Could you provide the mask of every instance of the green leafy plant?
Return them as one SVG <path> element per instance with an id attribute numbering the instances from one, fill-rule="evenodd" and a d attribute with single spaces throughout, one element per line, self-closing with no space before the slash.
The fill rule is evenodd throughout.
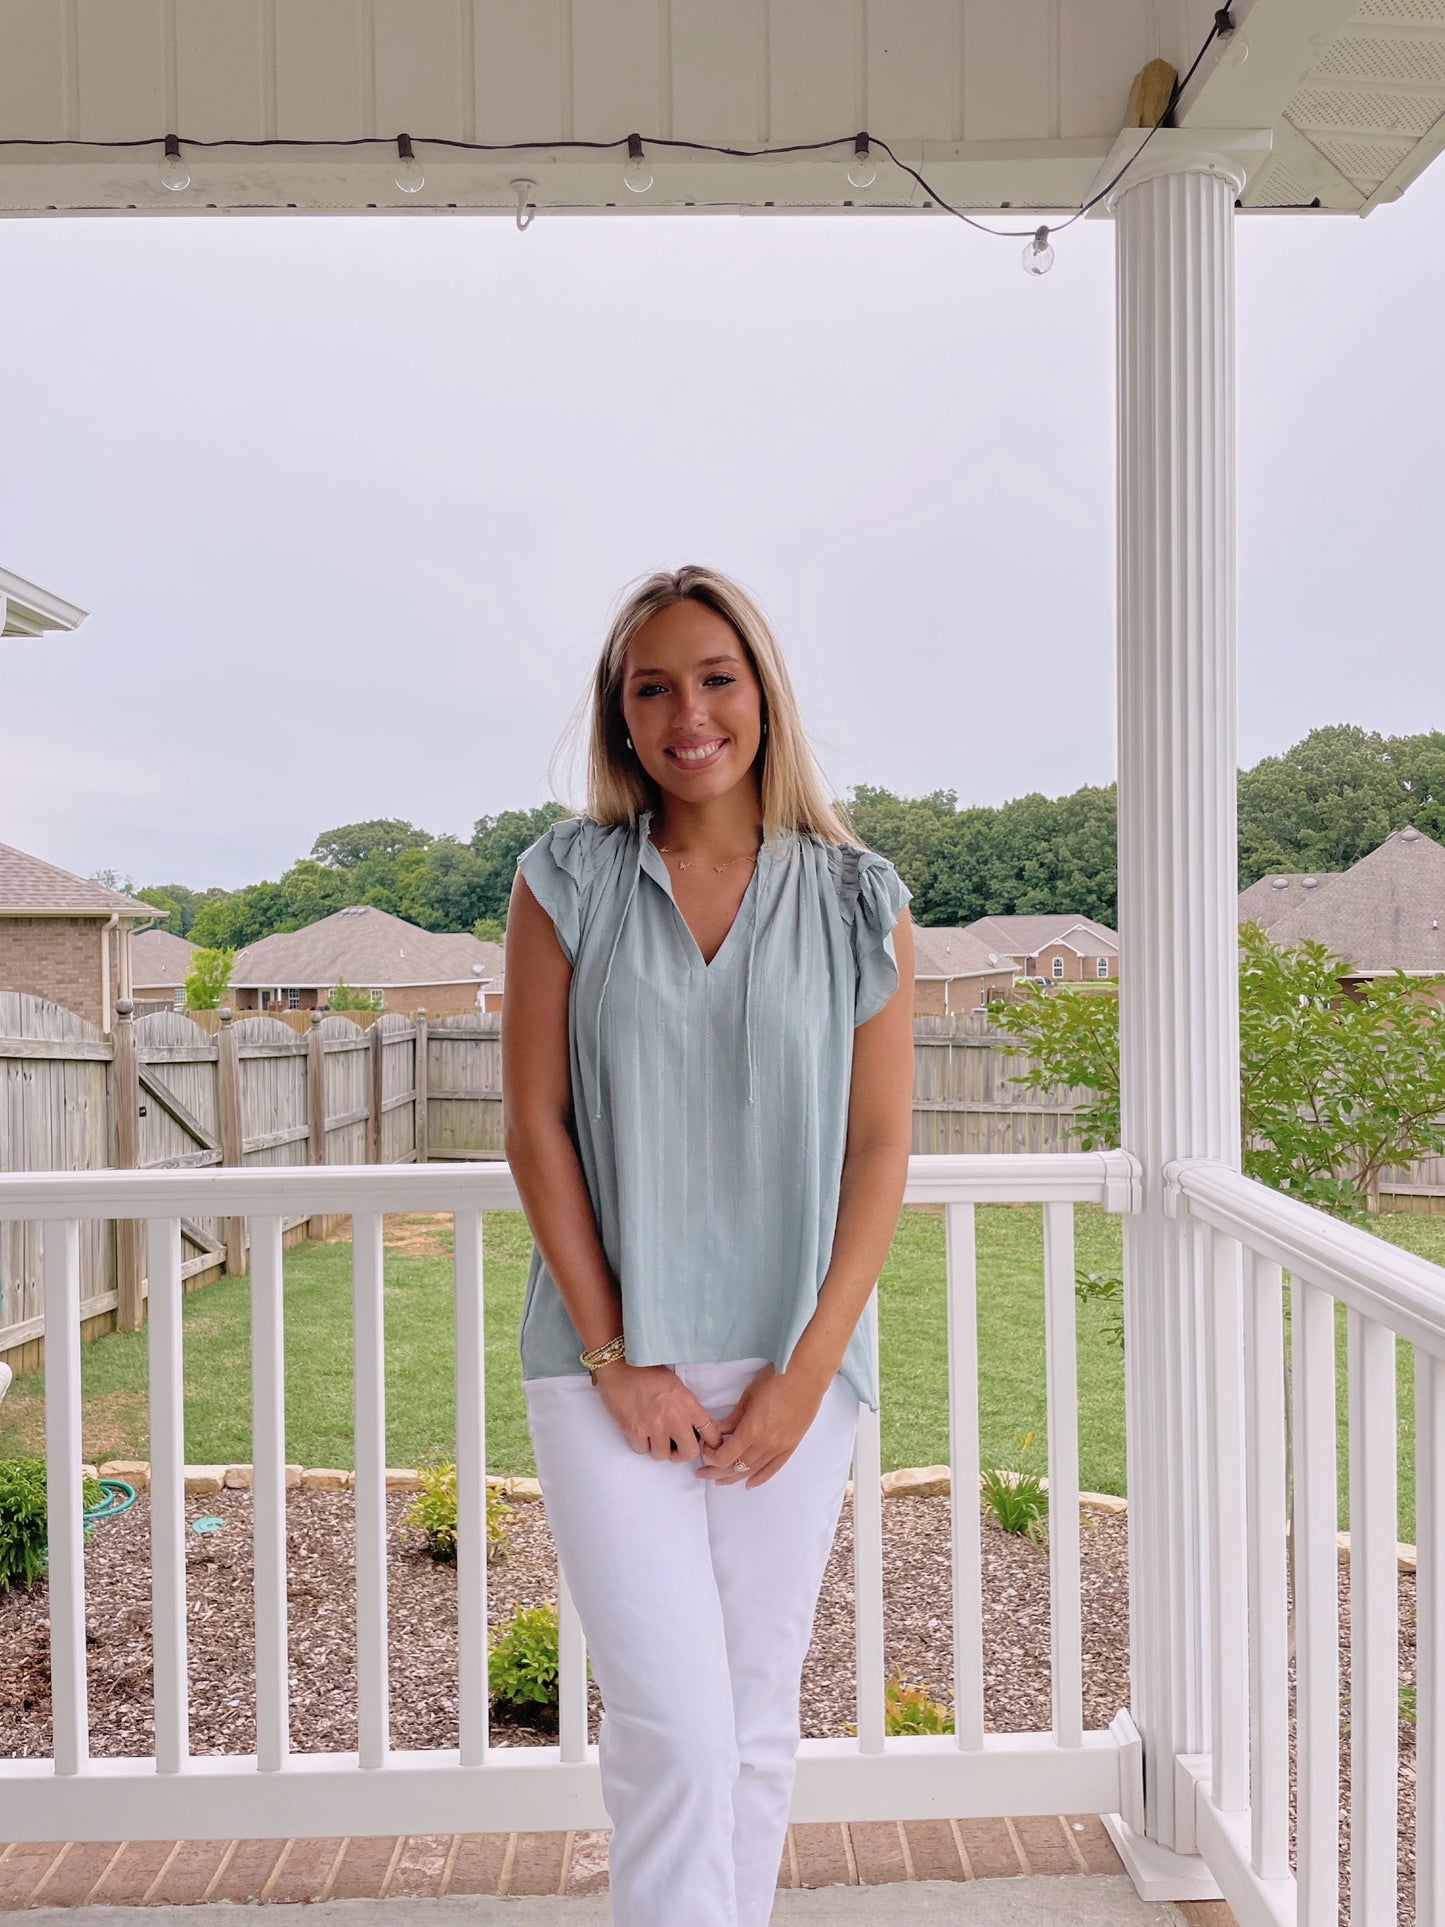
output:
<path id="1" fill-rule="evenodd" d="M 331 1011 L 382 1011 L 385 1007 L 384 997 L 376 991 L 359 989 L 348 985 L 344 979 L 338 979 L 329 992 L 327 1000 Z"/>
<path id="2" fill-rule="evenodd" d="M 500 1710 L 524 1719 L 555 1714 L 560 1698 L 558 1610 L 554 1602 L 531 1608 L 516 1608 L 492 1640 L 489 1651 L 489 1684 L 492 1702 Z"/>
<path id="3" fill-rule="evenodd" d="M 1121 1277 L 1104 1275 L 1079 1270 L 1076 1274 L 1076 1300 L 1081 1305 L 1100 1305 L 1106 1307 L 1103 1323 L 1107 1334 L 1122 1352 L 1125 1341 L 1122 1305 L 1123 1281 Z"/>
<path id="4" fill-rule="evenodd" d="M 48 1557 L 47 1467 L 43 1457 L 0 1459 L 0 1592 L 34 1585 L 44 1571 Z M 83 1480 L 82 1504 L 97 1505 L 103 1494 L 98 1480 L 89 1476 Z"/>
<path id="5" fill-rule="evenodd" d="M 457 1469 L 453 1461 L 435 1461 L 419 1468 L 420 1486 L 401 1523 L 421 1533 L 430 1557 L 440 1563 L 455 1562 L 457 1546 Z M 486 1536 L 489 1548 L 504 1552 L 509 1537 L 507 1521 L 514 1510 L 497 1488 L 487 1485 L 485 1502 Z"/>
<path id="6" fill-rule="evenodd" d="M 987 1470 L 981 1476 L 980 1489 L 983 1502 L 1006 1533 L 1028 1536 L 1036 1545 L 1041 1538 L 1048 1508 L 1048 1495 L 1041 1476 L 1028 1464 L 1016 1467 Z M 1018 1435 L 1019 1457 L 1026 1460 L 1034 1446 L 1034 1432 L 1030 1430 Z"/>
<path id="7" fill-rule="evenodd" d="M 235 948 L 222 947 L 212 949 L 200 948 L 193 953 L 184 983 L 185 1002 L 188 1009 L 215 1009 L 219 1007 L 229 985 L 236 954 Z"/>
<path id="8" fill-rule="evenodd" d="M 946 1705 L 930 1697 L 920 1688 L 904 1686 L 900 1675 L 890 1675 L 885 1684 L 885 1732 L 890 1735 L 945 1734 L 954 1733 L 954 1720 Z"/>

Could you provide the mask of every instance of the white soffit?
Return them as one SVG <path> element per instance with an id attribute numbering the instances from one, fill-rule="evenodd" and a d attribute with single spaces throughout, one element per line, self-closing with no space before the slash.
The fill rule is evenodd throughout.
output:
<path id="1" fill-rule="evenodd" d="M 88 612 L 10 571 L 0 568 L 0 637 L 37 637 L 46 631 L 72 631 L 80 625 Z"/>
<path id="2" fill-rule="evenodd" d="M 0 0 L 0 213 L 280 211 L 514 212 L 513 178 L 531 177 L 539 210 L 596 211 L 927 209 L 925 190 L 880 154 L 876 185 L 854 190 L 845 178 L 853 134 L 867 128 L 960 207 L 1070 209 L 1084 197 L 1120 135 L 1133 75 L 1158 56 L 1185 72 L 1209 34 L 1215 8 L 1198 0 Z M 1398 192 L 1438 150 L 1445 123 L 1445 0 L 1240 0 L 1234 13 L 1251 53 L 1242 67 L 1224 67 L 1211 47 L 1180 109 L 1185 126 L 1271 132 L 1272 157 L 1245 189 L 1246 207 L 1302 205 L 1352 212 Z M 739 148 L 836 141 L 818 153 L 757 159 L 649 148 L 654 188 L 636 197 L 621 182 L 626 148 L 567 149 L 561 142 L 620 143 L 634 130 L 648 140 L 689 139 Z M 161 143 L 169 131 L 183 140 L 191 186 L 171 194 L 159 182 Z M 396 187 L 395 135 L 411 134 L 427 183 L 414 198 Z M 439 147 L 436 140 L 522 144 L 491 155 Z"/>

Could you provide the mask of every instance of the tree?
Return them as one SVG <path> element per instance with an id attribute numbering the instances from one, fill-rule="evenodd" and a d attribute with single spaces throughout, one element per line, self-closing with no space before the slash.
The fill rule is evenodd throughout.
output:
<path id="1" fill-rule="evenodd" d="M 1436 838 L 1445 837 L 1445 731 L 1390 738 L 1349 724 L 1316 729 L 1282 755 L 1266 758 L 1239 776 L 1239 878 L 1242 887 L 1273 871 L 1339 871 L 1378 847 L 1389 833 L 1410 823 Z"/>
<path id="2" fill-rule="evenodd" d="M 1434 993 L 1445 981 L 1393 974 L 1345 994 L 1339 978 L 1345 962 L 1317 942 L 1279 948 L 1252 922 L 1240 931 L 1240 1054 L 1245 1173 L 1335 1215 L 1354 1216 L 1376 1203 L 1384 1169 L 1445 1152 L 1445 1004 Z M 1085 1086 L 1096 1094 L 1076 1112 L 1080 1140 L 1086 1150 L 1120 1144 L 1118 997 L 1091 991 L 1028 986 L 1018 1000 L 994 1006 L 994 1020 L 1032 1060 L 1015 1080 L 1030 1089 Z"/>
<path id="3" fill-rule="evenodd" d="M 235 949 L 228 948 L 199 948 L 193 953 L 184 984 L 186 1006 L 190 1009 L 214 1009 L 220 1006 L 229 983 L 235 959 Z"/>
<path id="4" fill-rule="evenodd" d="M 493 917 L 479 917 L 473 925 L 473 934 L 479 941 L 503 944 L 505 940 L 505 922 Z"/>
<path id="5" fill-rule="evenodd" d="M 338 979 L 329 992 L 328 1003 L 332 1011 L 380 1011 L 385 1009 L 384 996 L 377 991 L 354 988 L 342 979 Z"/>
<path id="6" fill-rule="evenodd" d="M 188 936 L 201 906 L 206 899 L 199 893 L 183 885 L 169 883 L 138 888 L 134 893 L 139 899 L 167 913 L 165 927 L 168 932 L 183 937 Z M 212 891 L 211 895 L 225 894 Z"/>
<path id="7" fill-rule="evenodd" d="M 321 833 L 314 842 L 310 854 L 318 863 L 334 868 L 355 869 L 369 859 L 379 856 L 394 859 L 406 850 L 425 846 L 433 840 L 430 833 L 400 819 L 375 819 L 347 825 Z"/>
<path id="8" fill-rule="evenodd" d="M 126 895 L 133 895 L 135 891 L 134 879 L 127 874 L 109 866 L 91 873 L 90 879 L 105 888 Z"/>

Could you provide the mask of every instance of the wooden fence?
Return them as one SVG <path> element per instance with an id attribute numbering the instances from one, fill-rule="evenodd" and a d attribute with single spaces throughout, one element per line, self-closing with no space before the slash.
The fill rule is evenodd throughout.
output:
<path id="1" fill-rule="evenodd" d="M 160 1011 L 136 1020 L 124 1004 L 111 1039 L 56 1005 L 21 993 L 0 992 L 0 1171 L 201 1166 L 394 1163 L 422 1159 L 499 1159 L 503 1154 L 500 1012 L 474 1012 L 440 1018 L 309 1013 L 274 1016 Z M 914 1152 L 1031 1153 L 1078 1150 L 1074 1110 L 1091 1095 L 1081 1090 L 1030 1091 L 1016 1082 L 1027 1061 L 1013 1054 L 982 1012 L 915 1018 Z M 87 1334 L 141 1325 L 144 1292 L 140 1225 L 126 1222 L 83 1226 L 81 1314 Z M 0 1356 L 18 1370 L 40 1363 L 43 1328 L 38 1226 L 0 1226 Z M 183 1274 L 192 1285 L 246 1269 L 242 1221 L 204 1218 L 185 1222 Z M 1445 1206 L 1445 1158 L 1386 1175 L 1380 1201 L 1395 1208 L 1430 1209 Z M 290 1237 L 328 1235 L 333 1221 L 315 1217 L 287 1222 Z"/>

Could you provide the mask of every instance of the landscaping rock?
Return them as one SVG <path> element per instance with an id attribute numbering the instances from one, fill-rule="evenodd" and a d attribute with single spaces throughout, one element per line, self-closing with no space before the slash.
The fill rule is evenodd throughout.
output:
<path id="1" fill-rule="evenodd" d="M 932 1466 L 900 1468 L 882 1475 L 882 1491 L 884 1497 L 930 1497 L 948 1495 L 951 1489 L 951 1471 L 945 1464 Z"/>
<path id="2" fill-rule="evenodd" d="M 420 1490 L 421 1480 L 419 1472 L 413 1468 L 387 1468 L 385 1472 L 385 1489 L 409 1492 Z"/>
<path id="3" fill-rule="evenodd" d="M 251 1490 L 253 1483 L 253 1472 L 250 1464 L 229 1466 L 226 1470 L 224 1478 L 225 1489 Z"/>
<path id="4" fill-rule="evenodd" d="M 354 1473 L 349 1470 L 330 1468 L 310 1468 L 302 1470 L 301 1485 L 303 1489 L 330 1491 L 349 1489 L 354 1486 Z"/>
<path id="5" fill-rule="evenodd" d="M 97 1476 L 125 1481 L 139 1492 L 148 1490 L 150 1481 L 150 1467 L 147 1461 L 113 1460 L 100 1464 Z"/>
<path id="6" fill-rule="evenodd" d="M 224 1489 L 228 1468 L 223 1465 L 189 1465 L 184 1468 L 184 1489 L 188 1494 L 197 1495 L 218 1493 Z"/>

